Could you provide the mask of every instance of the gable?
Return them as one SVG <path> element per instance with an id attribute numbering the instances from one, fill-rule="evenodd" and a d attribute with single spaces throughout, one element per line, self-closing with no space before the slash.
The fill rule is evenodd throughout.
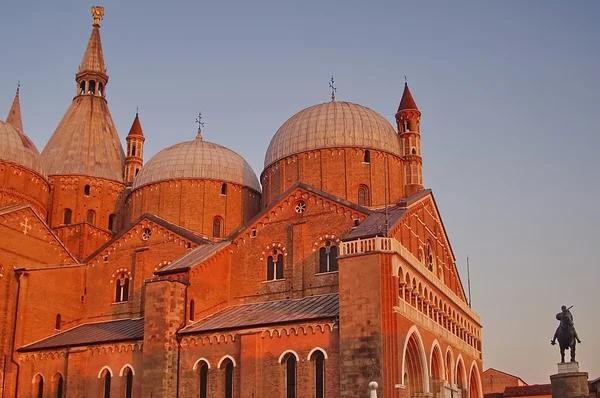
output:
<path id="1" fill-rule="evenodd" d="M 9 267 L 14 268 L 53 266 L 57 265 L 78 263 L 77 259 L 73 256 L 43 220 L 28 206 L 14 206 L 3 209 L 0 214 L 0 262 L 4 263 L 5 268 Z"/>

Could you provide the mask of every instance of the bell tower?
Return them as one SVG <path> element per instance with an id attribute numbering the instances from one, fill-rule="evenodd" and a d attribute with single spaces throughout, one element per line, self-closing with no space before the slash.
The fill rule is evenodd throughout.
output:
<path id="1" fill-rule="evenodd" d="M 420 120 L 421 114 L 408 87 L 406 82 L 398 110 L 395 116 L 403 155 L 404 163 L 405 186 L 404 191 L 405 198 L 423 190 L 422 165 L 420 129 Z"/>
<path id="2" fill-rule="evenodd" d="M 127 145 L 124 174 L 124 180 L 127 184 L 131 184 L 143 165 L 143 152 L 145 139 L 139 119 L 139 113 L 137 112 L 130 130 L 126 138 Z"/>

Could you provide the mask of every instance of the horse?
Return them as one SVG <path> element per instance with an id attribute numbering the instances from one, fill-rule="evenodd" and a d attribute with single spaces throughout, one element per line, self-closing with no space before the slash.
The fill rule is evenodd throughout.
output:
<path id="1" fill-rule="evenodd" d="M 576 345 L 575 332 L 573 320 L 572 316 L 568 313 L 566 314 L 560 313 L 555 317 L 560 321 L 560 325 L 558 330 L 558 334 L 557 338 L 559 343 L 561 358 L 561 363 L 565 363 L 565 349 L 570 349 L 570 361 L 575 362 Z"/>

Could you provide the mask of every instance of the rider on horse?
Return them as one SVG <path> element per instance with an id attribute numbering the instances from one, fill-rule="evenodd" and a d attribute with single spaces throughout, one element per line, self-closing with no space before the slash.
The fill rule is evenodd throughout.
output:
<path id="1" fill-rule="evenodd" d="M 557 320 L 562 322 L 564 318 L 572 329 L 574 334 L 574 338 L 581 344 L 581 341 L 578 336 L 575 330 L 573 321 L 573 317 L 569 309 L 564 305 L 561 308 L 562 312 L 558 313 L 556 317 Z M 556 344 L 556 339 L 558 338 L 560 329 L 561 329 L 561 324 L 559 324 L 558 328 L 557 328 L 552 340 L 551 339 L 551 344 L 554 345 Z"/>

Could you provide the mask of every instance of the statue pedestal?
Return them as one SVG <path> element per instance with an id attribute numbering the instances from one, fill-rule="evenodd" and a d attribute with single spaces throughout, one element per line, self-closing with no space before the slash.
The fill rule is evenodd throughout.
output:
<path id="1" fill-rule="evenodd" d="M 576 362 L 558 363 L 558 373 L 550 376 L 552 393 L 552 398 L 589 398 L 588 379 L 588 372 L 579 372 L 579 364 Z"/>

